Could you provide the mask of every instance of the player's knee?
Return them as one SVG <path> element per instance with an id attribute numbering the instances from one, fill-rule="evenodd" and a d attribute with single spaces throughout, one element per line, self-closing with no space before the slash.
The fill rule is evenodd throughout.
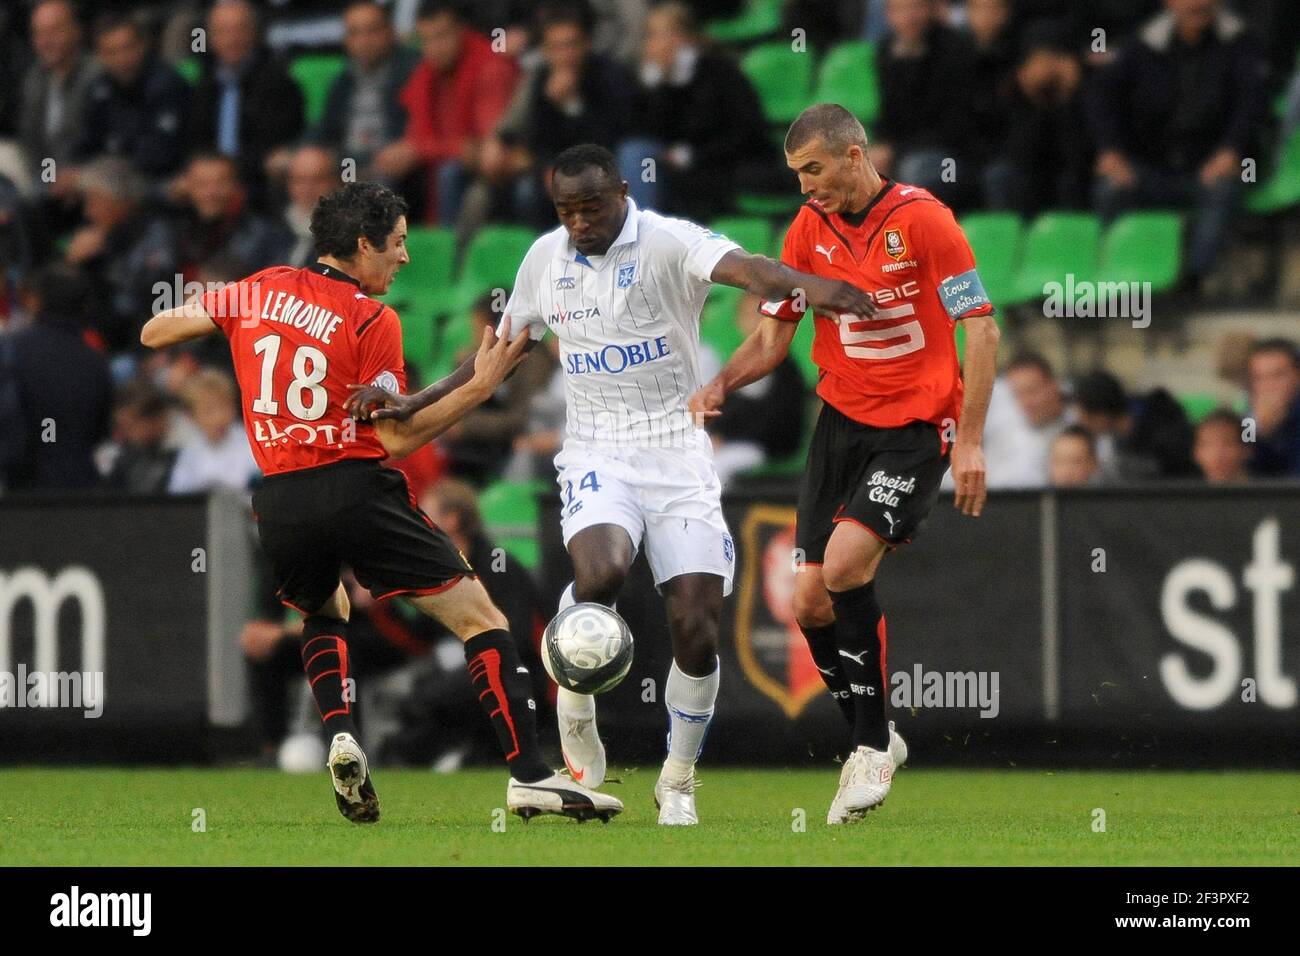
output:
<path id="1" fill-rule="evenodd" d="M 829 553 L 823 568 L 823 578 L 826 590 L 832 592 L 848 591 L 866 584 L 871 578 L 871 571 L 859 562 L 842 558 L 834 561 Z"/>
<path id="2" fill-rule="evenodd" d="M 694 608 L 687 608 L 669 611 L 669 627 L 675 646 L 705 655 L 710 659 L 716 654 L 718 645 L 718 624 L 712 615 L 702 609 Z"/>
<path id="3" fill-rule="evenodd" d="M 597 562 L 578 569 L 575 579 L 574 594 L 578 602 L 593 602 L 610 605 L 616 600 L 622 588 L 626 574 L 625 570 L 613 562 Z"/>
<path id="4" fill-rule="evenodd" d="M 833 608 L 825 586 L 819 576 L 815 580 L 811 575 L 801 575 L 796 578 L 796 586 L 793 598 L 793 609 L 797 623 L 803 628 L 814 628 L 828 626 L 834 622 Z"/>

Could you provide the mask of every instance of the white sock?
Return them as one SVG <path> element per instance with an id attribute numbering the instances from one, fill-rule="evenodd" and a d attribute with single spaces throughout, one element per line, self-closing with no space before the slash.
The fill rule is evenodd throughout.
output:
<path id="1" fill-rule="evenodd" d="M 556 702 L 557 710 L 563 712 L 565 716 L 572 718 L 580 718 L 594 716 L 595 710 L 595 699 L 593 695 L 580 694 L 557 686 L 557 698 Z M 562 594 L 559 601 L 559 610 L 563 611 L 577 603 L 575 595 L 575 585 L 571 581 Z"/>
<path id="2" fill-rule="evenodd" d="M 670 719 L 669 751 L 665 766 L 668 772 L 684 777 L 689 773 L 700 753 L 709 724 L 713 716 L 720 680 L 720 669 L 715 658 L 715 668 L 708 676 L 694 677 L 684 674 L 674 660 L 667 681 L 664 698 Z"/>

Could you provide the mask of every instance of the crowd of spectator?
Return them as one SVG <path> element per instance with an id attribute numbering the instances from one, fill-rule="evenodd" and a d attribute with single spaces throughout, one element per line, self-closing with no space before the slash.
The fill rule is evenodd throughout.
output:
<path id="1" fill-rule="evenodd" d="M 1 13 L 0 172 L 0 368 L 7 378 L 0 413 L 23 426 L 0 435 L 0 486 L 9 491 L 101 486 L 150 493 L 251 486 L 257 476 L 240 443 L 229 360 L 219 339 L 161 356 L 146 355 L 137 342 L 143 321 L 199 284 L 229 281 L 273 263 L 307 264 L 314 258 L 308 220 L 316 201 L 347 177 L 384 179 L 409 199 L 413 221 L 453 227 L 460 251 L 486 221 L 553 226 L 547 195 L 550 159 L 578 141 L 613 149 L 639 204 L 706 222 L 733 211 L 737 193 L 793 190 L 758 93 L 739 65 L 739 50 L 710 41 L 698 18 L 736 12 L 741 4 L 616 0 L 405 4 L 364 0 L 310 0 L 293 8 L 333 23 L 346 60 L 313 123 L 290 69 L 279 10 L 240 0 L 169 5 L 143 0 L 78 6 L 68 0 L 34 0 Z M 882 173 L 929 187 L 957 209 L 1093 208 L 1108 218 L 1132 207 L 1171 204 L 1192 213 L 1185 270 L 1193 282 L 1214 265 L 1242 196 L 1241 164 L 1300 123 L 1300 77 L 1293 78 L 1297 25 L 1273 0 L 1140 0 L 1078 4 L 1057 0 L 789 0 L 782 31 L 802 29 L 814 52 L 853 38 L 875 42 L 882 107 L 871 129 L 871 157 Z M 1042 356 L 1022 355 L 1005 364 L 989 417 L 990 472 L 995 486 L 1040 486 L 1053 481 L 1055 457 L 1092 462 L 1086 483 L 1298 473 L 1296 350 L 1282 341 L 1257 345 L 1237 408 L 1243 448 L 1225 452 L 1226 414 L 1193 427 L 1168 391 L 1132 396 L 1104 370 L 1065 385 Z M 546 477 L 563 429 L 562 382 L 553 350 L 539 349 L 497 397 L 403 467 L 419 490 L 448 473 L 480 485 L 498 478 Z M 809 396 L 794 361 L 734 396 L 713 437 L 724 481 L 796 454 L 806 436 Z M 495 318 L 487 298 L 455 321 L 479 327 Z M 754 326 L 753 302 L 743 298 L 736 314 L 740 335 Z M 1270 121 L 1270 101 L 1289 89 L 1280 127 Z M 40 440 L 44 421 L 57 423 L 58 442 Z M 705 349 L 705 370 L 727 358 Z"/>

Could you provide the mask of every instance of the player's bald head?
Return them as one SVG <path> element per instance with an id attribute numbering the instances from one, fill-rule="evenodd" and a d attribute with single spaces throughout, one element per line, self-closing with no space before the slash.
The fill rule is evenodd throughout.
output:
<path id="1" fill-rule="evenodd" d="M 793 154 L 820 140 L 828 151 L 836 155 L 843 155 L 850 147 L 856 145 L 865 151 L 867 147 L 867 135 L 861 122 L 849 111 L 838 104 L 822 103 L 807 107 L 791 125 L 785 138 L 784 149 L 787 154 Z"/>

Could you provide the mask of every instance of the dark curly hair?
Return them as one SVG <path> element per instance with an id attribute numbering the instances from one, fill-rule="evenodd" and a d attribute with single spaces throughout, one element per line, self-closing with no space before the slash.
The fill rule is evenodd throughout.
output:
<path id="1" fill-rule="evenodd" d="M 356 256 L 358 239 L 364 235 L 380 252 L 385 249 L 388 238 L 399 218 L 406 215 L 408 210 L 406 202 L 388 187 L 378 182 L 360 182 L 347 184 L 321 198 L 312 213 L 310 227 L 317 256 L 329 255 L 346 261 Z"/>

